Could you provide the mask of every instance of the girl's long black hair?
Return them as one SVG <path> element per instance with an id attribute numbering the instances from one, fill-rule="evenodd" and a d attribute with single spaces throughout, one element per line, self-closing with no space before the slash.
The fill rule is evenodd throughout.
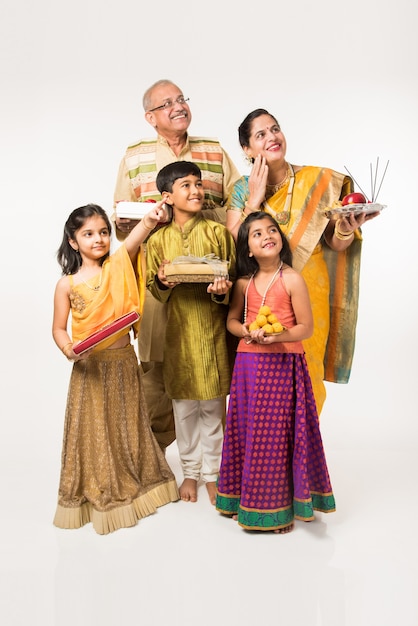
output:
<path id="1" fill-rule="evenodd" d="M 111 223 L 105 211 L 100 206 L 93 204 L 87 204 L 72 211 L 65 224 L 63 238 L 60 246 L 57 252 L 57 260 L 62 269 L 63 275 L 68 275 L 76 273 L 82 264 L 82 260 L 80 254 L 73 249 L 69 243 L 69 239 L 75 240 L 75 234 L 83 225 L 88 218 L 97 215 L 103 218 L 109 231 L 109 236 L 111 233 Z M 109 256 L 109 252 L 101 260 L 101 264 Z"/>
<path id="2" fill-rule="evenodd" d="M 282 249 L 280 255 L 281 260 L 288 265 L 292 267 L 292 252 L 287 238 L 274 218 L 267 213 L 260 211 L 258 212 L 249 214 L 239 229 L 236 247 L 236 253 L 237 273 L 238 277 L 250 276 L 258 271 L 259 267 L 258 263 L 254 257 L 250 255 L 249 245 L 248 241 L 250 225 L 255 221 L 265 219 L 269 220 L 272 224 L 278 228 L 282 241 Z"/>

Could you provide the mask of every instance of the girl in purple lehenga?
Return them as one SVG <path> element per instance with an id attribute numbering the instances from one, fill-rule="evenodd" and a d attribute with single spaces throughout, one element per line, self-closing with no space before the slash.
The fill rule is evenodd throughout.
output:
<path id="1" fill-rule="evenodd" d="M 217 491 L 216 507 L 219 512 L 233 516 L 243 528 L 250 530 L 267 530 L 281 533 L 291 531 L 294 518 L 308 521 L 314 519 L 313 510 L 330 512 L 336 509 L 326 463 L 315 402 L 302 344 L 313 332 L 313 323 L 308 291 L 302 276 L 291 267 L 292 258 L 289 243 L 272 217 L 263 211 L 250 214 L 240 228 L 237 241 L 237 266 L 239 278 L 235 285 L 227 322 L 228 331 L 240 338 L 233 374 Z M 259 327 L 254 323 L 262 307 L 266 315 L 275 315 L 285 330 L 272 334 L 272 328 Z"/>

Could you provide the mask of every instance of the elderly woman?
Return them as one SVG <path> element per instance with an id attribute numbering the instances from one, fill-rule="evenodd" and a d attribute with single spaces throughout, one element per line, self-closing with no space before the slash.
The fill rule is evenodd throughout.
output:
<path id="1" fill-rule="evenodd" d="M 318 167 L 292 165 L 286 161 L 286 139 L 276 118 L 264 109 L 257 109 L 249 114 L 239 127 L 239 141 L 246 155 L 253 165 L 249 176 L 244 176 L 235 183 L 227 203 L 227 227 L 236 239 L 240 225 L 250 213 L 262 210 L 270 213 L 274 217 L 289 240 L 293 255 L 293 267 L 302 274 L 308 286 L 314 317 L 314 332 L 311 338 L 303 342 L 319 414 L 326 396 L 324 381 L 348 383 L 353 355 L 358 302 L 361 240 L 360 225 L 379 214 L 346 214 L 342 217 L 329 219 L 324 211 L 351 191 L 354 185 L 349 177 L 329 169 Z"/>

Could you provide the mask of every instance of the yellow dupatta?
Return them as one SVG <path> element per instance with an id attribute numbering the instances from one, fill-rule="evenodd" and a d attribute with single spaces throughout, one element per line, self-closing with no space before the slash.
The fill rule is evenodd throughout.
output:
<path id="1" fill-rule="evenodd" d="M 141 249 L 138 255 L 135 269 L 133 265 L 124 244 L 102 264 L 100 288 L 94 291 L 82 283 L 71 289 L 70 295 L 72 320 L 72 337 L 74 342 L 80 341 L 122 316 L 131 311 L 135 311 L 141 315 L 145 296 L 144 265 L 144 257 Z M 99 344 L 94 350 L 104 350 L 129 331 L 125 329 Z M 139 320 L 133 326 L 135 337 L 139 331 Z"/>
<path id="2" fill-rule="evenodd" d="M 352 244 L 343 252 L 337 253 L 324 244 L 322 250 L 327 268 L 330 285 L 329 303 L 330 311 L 330 326 L 325 350 L 324 369 L 324 379 L 330 382 L 347 383 L 350 375 L 355 343 L 355 329 L 357 320 L 361 245 L 361 233 L 358 231 Z M 303 269 L 313 253 L 318 251 L 318 245 L 329 221 L 323 211 L 352 190 L 352 182 L 349 177 L 329 169 L 308 166 L 303 168 L 294 174 L 294 185 L 291 198 L 289 222 L 279 225 L 289 240 L 293 255 L 293 267 L 303 275 Z M 282 212 L 285 205 L 290 183 L 279 190 L 265 202 L 265 210 L 274 216 Z"/>

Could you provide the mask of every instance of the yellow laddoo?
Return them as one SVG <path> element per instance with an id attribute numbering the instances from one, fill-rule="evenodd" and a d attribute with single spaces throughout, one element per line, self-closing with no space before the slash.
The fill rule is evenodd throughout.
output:
<path id="1" fill-rule="evenodd" d="M 258 314 L 255 320 L 260 328 L 264 326 L 267 322 L 267 318 L 266 316 L 262 314 Z"/>
<path id="2" fill-rule="evenodd" d="M 266 305 L 262 305 L 259 310 L 259 314 L 267 316 L 271 314 L 271 308 Z"/>

